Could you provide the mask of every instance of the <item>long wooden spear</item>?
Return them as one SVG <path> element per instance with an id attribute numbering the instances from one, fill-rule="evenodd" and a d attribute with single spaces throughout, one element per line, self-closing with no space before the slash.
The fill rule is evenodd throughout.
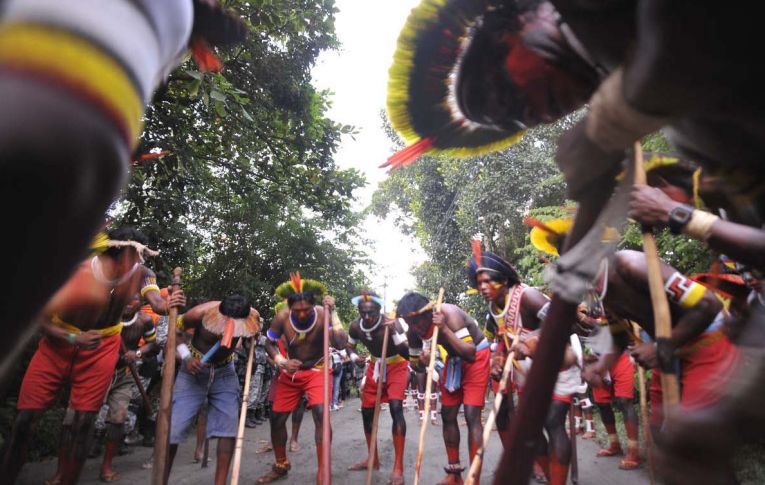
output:
<path id="1" fill-rule="evenodd" d="M 430 412 L 430 399 L 426 398 L 431 395 L 432 385 L 432 376 L 434 371 L 437 352 L 438 352 L 438 345 L 437 341 L 439 332 L 439 328 L 435 326 L 432 337 L 430 353 L 430 360 L 427 371 L 424 410 L 424 418 L 421 425 L 419 437 L 419 443 L 415 466 L 414 485 L 419 485 L 420 471 L 423 457 L 425 436 L 429 420 L 428 416 Z M 440 312 L 444 296 L 444 289 L 440 288 L 435 308 L 435 312 Z"/>
<path id="2" fill-rule="evenodd" d="M 153 410 L 149 399 L 145 389 L 141 381 L 134 363 L 128 361 L 127 366 L 141 396 L 144 407 L 148 418 L 150 418 L 152 414 Z M 123 340 L 120 343 L 122 354 L 126 354 L 128 350 Z"/>
<path id="3" fill-rule="evenodd" d="M 571 452 L 570 461 L 571 475 L 570 479 L 573 485 L 578 485 L 578 458 L 576 438 L 576 430 L 574 412 L 574 404 L 572 403 L 569 407 L 569 414 L 568 418 L 569 422 L 569 429 L 571 445 Z"/>
<path id="4" fill-rule="evenodd" d="M 172 409 L 172 390 L 175 376 L 176 332 L 177 307 L 171 307 L 168 312 L 168 327 L 167 338 L 164 355 L 164 365 L 161 385 L 160 404 L 156 427 L 156 436 L 152 474 L 152 485 L 166 485 L 169 477 L 168 456 L 171 415 Z M 182 271 L 179 267 L 174 269 L 171 289 L 171 293 L 177 291 L 180 287 Z"/>
<path id="5" fill-rule="evenodd" d="M 376 452 L 377 438 L 381 401 L 383 386 L 383 377 L 385 376 L 387 365 L 386 361 L 387 355 L 389 332 L 389 328 L 387 325 L 384 330 L 383 343 L 380 360 L 380 367 L 378 373 L 378 378 L 371 434 L 367 467 L 366 485 L 371 485 L 373 475 L 374 457 Z"/>
<path id="6" fill-rule="evenodd" d="M 510 427 L 509 445 L 504 451 L 494 475 L 494 485 L 527 485 L 531 474 L 533 462 L 551 399 L 558 372 L 562 364 L 565 347 L 569 340 L 571 322 L 575 321 L 576 309 L 580 302 L 567 301 L 560 294 L 553 294 L 547 315 L 542 325 L 542 332 L 535 353 L 535 359 L 526 379 L 526 385 Z M 609 174 L 600 177 L 596 183 L 600 190 L 589 192 L 587 197 L 581 201 L 573 227 L 566 241 L 564 252 L 578 243 L 594 224 L 602 209 L 611 197 L 614 180 Z"/>
<path id="7" fill-rule="evenodd" d="M 643 423 L 643 428 L 646 447 L 646 452 L 648 460 L 650 485 L 655 485 L 655 468 L 653 456 L 652 436 L 651 434 L 648 416 L 646 392 L 646 384 L 644 370 L 638 364 L 638 377 L 640 401 L 641 419 Z M 640 340 L 639 332 L 640 333 L 639 327 L 636 322 L 631 322 L 636 340 Z"/>
<path id="8" fill-rule="evenodd" d="M 253 338 L 248 354 L 248 361 L 247 361 L 243 395 L 235 447 L 233 462 L 232 474 L 230 484 L 233 485 L 238 485 L 242 451 L 244 436 L 247 407 L 249 398 L 251 375 L 255 343 Z"/>
<path id="9" fill-rule="evenodd" d="M 507 399 L 513 399 L 511 392 L 504 396 L 505 391 L 511 378 L 511 373 L 515 356 L 514 352 L 510 352 L 505 362 L 497 393 L 495 394 L 493 406 L 487 419 L 484 425 L 482 446 L 478 449 L 474 457 L 467 475 L 465 485 L 472 485 L 478 477 L 475 476 L 480 468 L 485 450 L 488 444 L 495 421 L 500 408 L 503 397 Z M 512 345 L 508 350 L 519 343 L 520 331 L 517 331 L 513 338 Z"/>
<path id="10" fill-rule="evenodd" d="M 664 286 L 655 238 L 650 228 L 644 227 L 642 236 L 647 268 L 649 287 L 653 312 L 656 338 L 671 338 L 671 318 L 668 301 L 664 290 Z M 664 415 L 668 416 L 671 409 L 679 403 L 679 384 L 676 376 L 673 371 L 665 372 L 665 368 L 661 370 Z M 646 184 L 646 176 L 643 161 L 642 147 L 639 142 L 634 142 L 635 184 Z"/>
<path id="11" fill-rule="evenodd" d="M 330 442 L 331 438 L 330 413 L 330 377 L 329 370 L 331 366 L 329 354 L 329 329 L 331 316 L 328 306 L 324 304 L 324 358 L 323 373 L 324 385 L 323 389 L 324 393 L 324 403 L 322 417 L 322 485 L 331 485 L 331 446 Z"/>

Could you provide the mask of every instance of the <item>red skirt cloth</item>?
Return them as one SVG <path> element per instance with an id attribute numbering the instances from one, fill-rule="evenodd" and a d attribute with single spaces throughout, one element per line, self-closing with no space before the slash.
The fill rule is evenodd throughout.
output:
<path id="1" fill-rule="evenodd" d="M 593 397 L 595 402 L 599 404 L 608 404 L 612 403 L 614 398 L 626 398 L 630 400 L 634 398 L 634 382 L 635 368 L 626 351 L 622 353 L 609 370 L 612 381 L 610 385 L 604 385 L 593 389 Z"/>
<path id="2" fill-rule="evenodd" d="M 405 398 L 405 391 L 407 387 L 409 379 L 409 364 L 405 361 L 387 365 L 386 380 L 383 384 L 381 398 L 381 403 L 389 402 L 389 400 L 399 400 L 403 401 Z M 367 368 L 364 387 L 362 393 L 362 408 L 372 408 L 375 404 L 377 388 L 377 382 L 374 381 L 374 365 L 369 364 Z"/>
<path id="3" fill-rule="evenodd" d="M 648 390 L 651 408 L 651 412 L 649 420 L 650 427 L 659 428 L 663 423 L 664 418 L 663 407 L 663 396 L 661 380 L 661 373 L 659 368 L 651 368 L 651 376 Z"/>
<path id="4" fill-rule="evenodd" d="M 71 387 L 69 407 L 76 411 L 98 411 L 101 407 L 111 382 L 118 358 L 121 338 L 119 334 L 104 338 L 97 348 L 90 350 L 83 349 L 70 344 L 43 337 L 27 369 L 21 386 L 17 409 L 21 410 L 46 409 L 53 405 L 61 388 L 68 383 Z"/>
<path id="5" fill-rule="evenodd" d="M 324 404 L 323 377 L 323 369 L 319 368 L 300 370 L 292 374 L 283 371 L 279 373 L 278 377 L 272 385 L 274 389 L 273 412 L 293 412 L 297 407 L 301 398 L 306 394 L 308 402 L 308 407 Z M 329 395 L 332 396 L 332 379 L 330 375 L 329 384 Z"/>
<path id="6" fill-rule="evenodd" d="M 490 350 L 488 347 L 478 351 L 477 350 L 474 362 L 468 362 L 463 359 L 461 363 L 462 369 L 462 376 L 461 387 L 454 392 L 450 392 L 445 388 L 446 376 L 446 365 L 441 374 L 440 385 L 442 406 L 457 406 L 461 404 L 475 406 L 484 407 L 486 391 L 488 386 L 490 367 Z"/>
<path id="7" fill-rule="evenodd" d="M 722 329 L 716 331 L 703 334 L 692 343 L 684 348 L 689 348 L 689 355 L 681 357 L 682 367 L 681 392 L 681 407 L 688 409 L 700 409 L 716 403 L 720 398 L 720 390 L 724 383 L 730 380 L 740 364 L 741 356 L 739 351 L 723 333 Z"/>

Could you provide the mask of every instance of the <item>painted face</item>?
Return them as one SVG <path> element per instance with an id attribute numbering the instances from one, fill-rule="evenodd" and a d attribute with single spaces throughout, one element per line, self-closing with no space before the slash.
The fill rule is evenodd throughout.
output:
<path id="1" fill-rule="evenodd" d="M 504 116 L 509 116 L 521 122 L 529 128 L 542 123 L 550 123 L 577 109 L 587 102 L 592 92 L 592 88 L 589 84 L 551 63 L 535 51 L 526 47 L 519 33 L 506 35 L 505 41 L 510 47 L 503 67 L 517 89 L 513 109 L 505 109 Z M 496 108 L 501 111 L 502 106 Z"/>
<path id="2" fill-rule="evenodd" d="M 491 302 L 498 302 L 506 295 L 507 291 L 506 285 L 492 280 L 486 272 L 479 272 L 476 277 L 478 290 L 486 301 Z"/>
<path id="3" fill-rule="evenodd" d="M 293 318 L 298 322 L 302 324 L 310 324 L 314 317 L 315 311 L 314 306 L 306 300 L 301 300 L 294 303 L 290 308 L 291 313 Z"/>
<path id="4" fill-rule="evenodd" d="M 433 331 L 432 316 L 432 312 L 428 311 L 423 314 L 404 318 L 405 321 L 409 327 L 413 329 L 418 336 L 425 338 L 431 338 Z"/>
<path id="5" fill-rule="evenodd" d="M 375 302 L 369 301 L 363 301 L 358 305 L 360 315 L 366 327 L 368 328 L 373 325 L 377 322 L 380 316 L 380 307 Z"/>

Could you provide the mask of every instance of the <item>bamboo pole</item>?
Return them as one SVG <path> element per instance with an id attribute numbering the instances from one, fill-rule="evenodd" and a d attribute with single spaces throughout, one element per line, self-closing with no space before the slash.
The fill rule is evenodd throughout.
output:
<path id="1" fill-rule="evenodd" d="M 655 335 L 657 339 L 671 337 L 671 317 L 668 302 L 664 290 L 663 279 L 661 275 L 661 270 L 655 238 L 650 228 L 643 228 L 643 247 L 646 259 L 649 286 L 654 319 Z M 677 376 L 672 372 L 665 372 L 661 370 L 663 402 L 665 416 L 669 415 L 670 410 L 679 403 L 679 387 Z M 635 184 L 646 184 L 646 176 L 643 161 L 642 147 L 639 142 L 635 142 L 634 148 L 635 176 Z"/>
<path id="2" fill-rule="evenodd" d="M 388 342 L 390 329 L 387 325 L 384 330 L 383 343 L 380 360 L 380 368 L 378 374 L 378 378 L 371 434 L 368 458 L 366 484 L 371 485 L 373 475 L 374 457 L 376 452 L 377 438 L 379 419 L 383 386 L 383 377 L 386 371 L 387 365 L 386 361 L 387 357 Z"/>
<path id="3" fill-rule="evenodd" d="M 254 351 L 256 341 L 252 340 L 248 354 L 244 386 L 244 391 L 242 394 L 242 403 L 239 420 L 233 460 L 232 474 L 230 484 L 233 485 L 238 485 L 244 436 L 247 407 L 249 396 L 250 385 Z"/>
<path id="4" fill-rule="evenodd" d="M 570 466 L 571 473 L 570 480 L 573 485 L 577 485 L 579 480 L 578 471 L 578 458 L 576 436 L 576 430 L 574 414 L 574 404 L 572 403 L 569 407 L 569 416 L 568 416 L 571 447 Z"/>
<path id="5" fill-rule="evenodd" d="M 653 455 L 653 445 L 648 416 L 646 392 L 646 384 L 644 371 L 638 364 L 638 377 L 640 404 L 641 418 L 643 425 L 644 436 L 646 445 L 646 451 L 648 462 L 650 485 L 655 485 L 655 467 Z M 631 322 L 636 341 L 640 341 L 639 332 L 639 327 L 635 322 Z"/>
<path id="6" fill-rule="evenodd" d="M 419 485 L 420 471 L 423 457 L 425 436 L 429 420 L 428 418 L 430 411 L 430 401 L 429 397 L 432 390 L 432 376 L 435 366 L 436 357 L 438 350 L 438 345 L 437 341 L 439 332 L 439 328 L 436 326 L 433 332 L 430 353 L 430 361 L 427 369 L 425 398 L 424 409 L 424 418 L 420 428 L 419 441 L 418 449 L 415 466 L 414 485 Z M 445 290 L 441 288 L 438 295 L 435 311 L 440 313 Z"/>
<path id="7" fill-rule="evenodd" d="M 156 438 L 154 450 L 154 462 L 152 470 L 152 485 L 167 485 L 169 472 L 168 461 L 169 440 L 172 406 L 172 390 L 175 376 L 176 332 L 176 322 L 178 311 L 176 307 L 171 307 L 168 312 L 168 332 L 164 355 L 164 365 L 161 385 L 160 404 L 156 427 Z M 181 268 L 174 268 L 171 292 L 177 291 L 180 287 L 182 272 Z"/>
<path id="8" fill-rule="evenodd" d="M 502 402 L 504 392 L 507 388 L 513 366 L 515 361 L 514 352 L 510 352 L 505 362 L 497 393 L 494 398 L 493 406 L 487 419 L 483 429 L 483 437 L 482 445 L 477 451 L 474 457 L 467 475 L 465 485 L 472 485 L 478 477 L 475 476 L 481 466 L 484 453 L 488 444 L 494 424 Z M 520 330 L 513 336 L 512 346 L 508 348 L 508 351 L 519 342 Z M 512 399 L 512 394 L 507 394 L 506 399 Z"/>
<path id="9" fill-rule="evenodd" d="M 324 385 L 323 389 L 324 399 L 324 403 L 322 415 L 322 485 L 331 485 L 331 446 L 330 442 L 331 438 L 330 415 L 330 377 L 329 370 L 331 366 L 329 354 L 329 329 L 331 316 L 328 306 L 324 305 L 324 360 L 323 371 Z"/>

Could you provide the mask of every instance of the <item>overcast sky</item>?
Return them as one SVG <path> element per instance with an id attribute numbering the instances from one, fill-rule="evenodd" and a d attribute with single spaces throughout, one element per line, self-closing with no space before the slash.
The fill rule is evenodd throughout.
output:
<path id="1" fill-rule="evenodd" d="M 370 185 L 357 192 L 361 207 L 365 207 L 370 201 L 377 184 L 386 177 L 386 171 L 377 168 L 392 152 L 391 144 L 382 129 L 379 113 L 385 106 L 387 75 L 398 34 L 412 8 L 417 4 L 419 0 L 339 0 L 335 3 L 340 11 L 336 18 L 336 31 L 342 45 L 339 52 L 322 53 L 313 71 L 314 83 L 318 89 L 329 89 L 334 92 L 329 116 L 340 123 L 354 125 L 360 132 L 354 140 L 349 136 L 343 137 L 336 159 L 341 167 L 354 167 L 364 173 Z M 367 274 L 378 292 L 383 293 L 383 282 L 387 280 L 387 298 L 389 302 L 400 297 L 404 291 L 414 286 L 414 279 L 410 273 L 412 266 L 424 260 L 424 254 L 416 241 L 402 235 L 390 220 L 369 219 L 364 227 L 365 236 L 374 242 L 369 252 L 382 270 Z"/>

